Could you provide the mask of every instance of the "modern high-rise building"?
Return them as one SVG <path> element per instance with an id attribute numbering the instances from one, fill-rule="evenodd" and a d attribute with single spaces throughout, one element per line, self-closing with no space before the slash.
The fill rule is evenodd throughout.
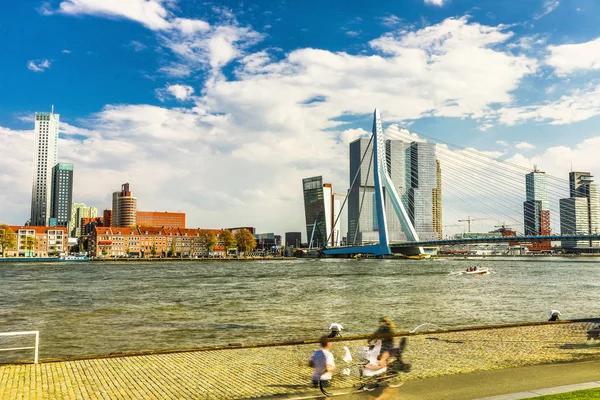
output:
<path id="1" fill-rule="evenodd" d="M 336 198 L 331 184 L 327 183 L 324 184 L 321 176 L 317 176 L 303 179 L 303 187 L 307 236 L 309 247 L 338 246 L 341 239 L 340 234 L 340 201 Z"/>
<path id="2" fill-rule="evenodd" d="M 97 208 L 93 207 L 89 207 L 83 203 L 72 203 L 71 213 L 70 236 L 73 237 L 80 237 L 82 234 L 82 218 L 93 219 L 98 218 L 98 212 Z"/>
<path id="3" fill-rule="evenodd" d="M 443 236 L 442 211 L 442 184 L 441 167 L 439 159 L 436 159 L 436 182 L 437 184 L 435 189 L 433 189 L 433 226 L 434 230 L 438 235 L 438 239 L 442 240 Z"/>
<path id="4" fill-rule="evenodd" d="M 398 194 L 401 198 L 411 221 L 421 240 L 435 240 L 441 237 L 442 218 L 441 177 L 441 168 L 436 157 L 435 144 L 422 142 L 406 142 L 399 140 L 385 140 L 388 172 Z M 356 177 L 356 182 L 349 192 L 348 199 L 348 244 L 360 244 L 379 242 L 378 224 L 375 203 L 375 192 L 372 161 L 373 143 L 369 144 L 369 139 L 363 138 L 350 143 L 350 184 Z M 384 199 L 389 241 L 406 241 L 406 236 L 384 190 Z"/>
<path id="5" fill-rule="evenodd" d="M 593 183 L 593 176 L 588 172 L 569 172 L 570 194 L 570 198 L 560 200 L 560 212 L 561 234 L 600 234 L 600 202 L 598 189 L 598 185 Z M 586 241 L 563 240 L 561 243 L 563 248 L 575 250 L 591 250 L 600 247 L 600 241 L 584 240 Z"/>
<path id="6" fill-rule="evenodd" d="M 534 171 L 525 175 L 526 189 L 526 200 L 524 203 L 524 231 L 525 235 L 534 236 L 546 236 L 551 234 L 550 217 L 547 184 L 547 175 L 543 172 L 534 167 Z M 540 251 L 548 251 L 552 249 L 551 241 L 542 241 L 544 242 L 533 243 L 528 246 L 529 250 Z"/>
<path id="7" fill-rule="evenodd" d="M 111 226 L 120 227 L 131 227 L 136 225 L 137 199 L 138 198 L 134 197 L 129 187 L 129 182 L 122 185 L 120 192 L 114 192 L 112 202 Z"/>
<path id="8" fill-rule="evenodd" d="M 57 226 L 70 228 L 72 199 L 73 193 L 73 164 L 69 163 L 59 163 L 54 166 L 52 176 L 52 193 L 50 226 Z"/>
<path id="9" fill-rule="evenodd" d="M 405 204 L 408 214 L 420 240 L 436 240 L 440 237 L 434 226 L 434 215 L 436 208 L 433 194 L 438 190 L 438 173 L 435 144 L 424 142 L 412 142 L 407 149 L 407 182 L 410 182 L 407 193 Z M 441 203 L 441 192 L 439 202 Z M 439 172 L 441 175 L 441 168 Z"/>
<path id="10" fill-rule="evenodd" d="M 35 143 L 33 173 L 32 195 L 30 225 L 35 226 L 48 226 L 51 215 L 52 195 L 51 191 L 52 187 L 52 174 L 53 168 L 57 163 L 57 159 L 59 123 L 59 114 L 54 114 L 53 109 L 51 113 L 43 112 L 39 112 L 35 113 Z"/>
<path id="11" fill-rule="evenodd" d="M 136 222 L 137 226 L 159 227 L 168 228 L 185 228 L 185 221 L 186 215 L 185 213 L 163 212 L 141 211 L 137 211 L 136 216 Z"/>

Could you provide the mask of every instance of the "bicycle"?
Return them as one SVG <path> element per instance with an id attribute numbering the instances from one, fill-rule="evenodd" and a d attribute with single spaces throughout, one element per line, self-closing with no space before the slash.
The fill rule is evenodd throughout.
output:
<path id="1" fill-rule="evenodd" d="M 400 341 L 399 346 L 391 349 L 388 361 L 387 366 L 377 370 L 367 369 L 364 367 L 368 364 L 376 364 L 381 347 L 381 342 L 368 348 L 363 348 L 362 352 L 359 354 L 360 362 L 354 365 L 359 367 L 359 385 L 348 392 L 335 394 L 329 392 L 323 387 L 322 380 L 319 384 L 320 391 L 327 397 L 338 395 L 346 395 L 366 391 L 371 391 L 376 389 L 389 387 L 394 388 L 401 386 L 404 383 L 399 379 L 401 373 L 408 373 L 411 369 L 411 364 L 407 363 L 402 360 L 402 355 L 406 347 L 407 340 L 404 336 Z"/>

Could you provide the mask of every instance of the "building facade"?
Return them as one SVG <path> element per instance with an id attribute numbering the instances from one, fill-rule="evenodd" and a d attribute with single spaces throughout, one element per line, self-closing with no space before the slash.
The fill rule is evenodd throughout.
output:
<path id="1" fill-rule="evenodd" d="M 318 176 L 303 179 L 303 187 L 307 240 L 310 247 L 338 246 L 341 239 L 341 222 L 339 218 L 341 210 L 341 205 L 340 200 L 335 198 L 337 196 L 333 191 L 332 185 L 328 183 L 323 183 L 322 176 Z"/>
<path id="2" fill-rule="evenodd" d="M 440 241 L 443 237 L 443 231 L 442 208 L 442 184 L 441 165 L 439 159 L 436 159 L 436 188 L 432 190 L 433 216 L 433 226 L 434 230 L 437 234 Z"/>
<path id="3" fill-rule="evenodd" d="M 137 198 L 134 197 L 129 187 L 129 183 L 124 183 L 121 188 L 121 192 L 113 192 L 112 206 L 111 221 L 110 226 L 121 227 L 134 227 L 137 223 L 136 215 L 137 213 Z"/>
<path id="4" fill-rule="evenodd" d="M 73 164 L 69 163 L 59 163 L 54 166 L 52 176 L 52 190 L 51 213 L 51 217 L 49 221 L 49 226 L 58 226 L 67 227 L 68 231 L 70 229 L 73 191 Z"/>
<path id="5" fill-rule="evenodd" d="M 297 248 L 301 247 L 302 243 L 301 238 L 301 232 L 286 232 L 285 235 L 285 246 L 288 247 L 292 247 Z"/>
<path id="6" fill-rule="evenodd" d="M 32 195 L 30 225 L 35 226 L 48 226 L 51 215 L 52 191 L 52 174 L 53 168 L 57 163 L 57 159 L 59 123 L 59 114 L 43 112 L 35 113 L 35 143 L 33 172 Z"/>
<path id="7" fill-rule="evenodd" d="M 560 200 L 560 214 L 561 234 L 596 234 L 600 233 L 600 203 L 598 185 L 593 183 L 593 176 L 588 172 L 569 172 L 570 198 Z M 583 241 L 563 240 L 562 247 L 570 251 L 600 251 L 600 241 Z"/>
<path id="8" fill-rule="evenodd" d="M 19 226 L 9 226 L 17 236 L 17 247 L 12 249 L 6 249 L 5 257 L 46 257 L 59 255 L 68 253 L 68 235 L 66 227 Z"/>
<path id="9" fill-rule="evenodd" d="M 94 220 L 98 218 L 98 209 L 94 207 L 89 207 L 83 203 L 72 203 L 71 214 L 70 236 L 77 238 L 84 234 L 82 229 L 83 219 L 90 219 Z"/>
<path id="10" fill-rule="evenodd" d="M 185 228 L 186 213 L 162 212 L 137 211 L 136 216 L 136 222 L 138 226 L 150 226 L 170 228 Z"/>
<path id="11" fill-rule="evenodd" d="M 526 191 L 526 200 L 524 203 L 524 231 L 525 235 L 534 236 L 546 236 L 551 234 L 550 213 L 547 186 L 547 175 L 543 172 L 534 167 L 534 171 L 525 175 Z M 540 242 L 527 244 L 529 251 L 548 251 L 552 250 L 551 240 Z"/>

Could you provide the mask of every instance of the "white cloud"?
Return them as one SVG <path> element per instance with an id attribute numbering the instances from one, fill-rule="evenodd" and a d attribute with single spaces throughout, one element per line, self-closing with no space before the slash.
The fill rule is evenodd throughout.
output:
<path id="1" fill-rule="evenodd" d="M 43 72 L 51 67 L 51 62 L 47 59 L 43 59 L 45 60 L 32 60 L 28 61 L 27 66 L 28 69 L 35 72 Z"/>
<path id="2" fill-rule="evenodd" d="M 139 52 L 144 50 L 148 47 L 142 43 L 138 41 L 132 40 L 129 44 L 128 46 L 132 47 L 135 52 Z"/>
<path id="3" fill-rule="evenodd" d="M 509 146 L 508 142 L 507 142 L 503 140 L 498 140 L 500 141 L 496 141 L 496 145 L 497 144 L 501 146 L 505 147 Z"/>
<path id="4" fill-rule="evenodd" d="M 362 31 L 355 31 L 349 30 L 345 32 L 347 36 L 352 37 L 357 37 L 361 35 Z"/>
<path id="5" fill-rule="evenodd" d="M 194 92 L 194 90 L 191 86 L 179 84 L 175 84 L 171 85 L 169 83 L 165 88 L 156 90 L 158 98 L 162 101 L 166 100 L 167 97 L 171 96 L 181 101 L 190 100 Z"/>
<path id="6" fill-rule="evenodd" d="M 545 0 L 543 6 L 543 11 L 535 15 L 533 18 L 537 20 L 549 14 L 555 10 L 560 4 L 560 0 Z"/>
<path id="7" fill-rule="evenodd" d="M 391 14 L 381 18 L 382 24 L 387 27 L 390 28 L 395 27 L 401 23 L 402 19 L 395 15 Z"/>
<path id="8" fill-rule="evenodd" d="M 58 12 L 71 15 L 79 15 L 84 14 L 123 18 L 129 19 L 140 23 L 153 30 L 168 29 L 170 24 L 167 20 L 170 14 L 163 5 L 161 0 L 104 0 L 100 1 L 96 0 L 65 0 L 60 3 Z"/>
<path id="9" fill-rule="evenodd" d="M 184 35 L 193 35 L 198 32 L 207 32 L 210 28 L 210 24 L 204 21 L 195 19 L 179 18 L 175 18 L 171 23 L 172 27 L 177 29 Z"/>
<path id="10" fill-rule="evenodd" d="M 67 49 L 63 49 L 62 52 L 64 54 L 71 54 L 71 51 Z"/>
<path id="11" fill-rule="evenodd" d="M 427 5 L 432 5 L 441 7 L 442 6 L 449 1 L 447 0 L 424 0 L 424 3 Z"/>
<path id="12" fill-rule="evenodd" d="M 192 72 L 191 68 L 187 65 L 181 64 L 172 63 L 172 64 L 159 68 L 159 72 L 163 73 L 170 77 L 182 78 L 190 76 Z"/>
<path id="13" fill-rule="evenodd" d="M 568 44 L 548 47 L 550 54 L 545 60 L 547 64 L 555 68 L 558 75 L 564 75 L 579 70 L 595 70 L 600 69 L 600 37 L 588 42 L 576 44 Z"/>
<path id="14" fill-rule="evenodd" d="M 558 100 L 544 104 L 518 107 L 506 107 L 498 111 L 500 121 L 508 125 L 512 125 L 529 120 L 540 121 L 548 121 L 552 125 L 563 125 L 586 120 L 595 116 L 600 115 L 600 83 L 599 85 L 581 90 L 577 90 L 568 95 L 564 95 Z"/>
<path id="15" fill-rule="evenodd" d="M 536 147 L 532 144 L 525 142 L 519 142 L 515 144 L 515 148 L 519 149 L 520 150 L 530 150 L 535 148 Z"/>

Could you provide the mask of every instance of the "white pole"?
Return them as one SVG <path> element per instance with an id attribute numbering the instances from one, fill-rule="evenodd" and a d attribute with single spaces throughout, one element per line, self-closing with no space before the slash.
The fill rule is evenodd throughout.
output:
<path id="1" fill-rule="evenodd" d="M 39 331 L 36 331 L 35 334 L 35 348 L 34 359 L 34 363 L 37 364 L 38 362 L 39 344 Z"/>

